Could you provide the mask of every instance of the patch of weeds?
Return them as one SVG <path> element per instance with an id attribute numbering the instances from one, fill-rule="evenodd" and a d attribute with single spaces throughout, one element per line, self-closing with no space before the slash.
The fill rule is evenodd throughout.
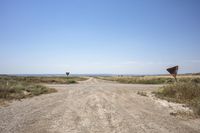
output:
<path id="1" fill-rule="evenodd" d="M 138 95 L 147 97 L 148 96 L 146 92 L 142 91 L 138 91 L 137 93 Z"/>
<path id="2" fill-rule="evenodd" d="M 200 116 L 200 85 L 197 83 L 191 81 L 189 82 L 181 82 L 168 85 L 165 86 L 159 89 L 158 91 L 154 92 L 155 96 L 160 97 L 158 98 L 164 99 L 168 101 L 180 103 L 183 103 L 189 106 L 194 111 L 195 115 Z"/>
<path id="3" fill-rule="evenodd" d="M 48 88 L 44 86 L 27 82 L 21 81 L 17 81 L 13 79 L 4 78 L 0 78 L 0 100 L 2 101 L 7 100 L 18 99 L 22 99 L 28 97 L 37 96 L 43 94 L 51 93 L 57 91 L 54 89 Z"/>

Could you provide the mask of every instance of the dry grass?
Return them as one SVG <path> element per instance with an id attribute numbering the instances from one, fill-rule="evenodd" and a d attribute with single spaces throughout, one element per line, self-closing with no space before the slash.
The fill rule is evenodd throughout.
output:
<path id="1" fill-rule="evenodd" d="M 174 82 L 172 78 L 168 78 L 156 77 L 149 77 L 143 76 L 145 77 L 99 77 L 99 78 L 104 80 L 115 81 L 120 83 L 135 84 L 163 84 L 169 82 Z"/>
<path id="2" fill-rule="evenodd" d="M 175 83 L 174 77 L 173 79 L 171 76 L 128 76 L 120 77 L 114 76 L 112 77 L 97 77 L 100 79 L 106 80 L 119 82 L 119 83 L 136 84 L 168 84 Z M 200 77 L 198 76 L 179 76 L 178 79 L 179 82 L 187 82 L 191 81 L 193 82 L 200 83 Z"/>
<path id="3" fill-rule="evenodd" d="M 85 79 L 87 78 L 75 77 L 26 77 L 8 76 L 0 76 L 0 99 L 1 101 L 5 100 L 20 99 L 28 97 L 36 96 L 38 95 L 50 93 L 55 92 L 57 91 L 54 89 L 48 88 L 42 85 L 39 84 L 43 83 L 46 83 L 51 84 L 49 83 L 66 84 L 70 84 L 77 83 L 77 81 L 87 80 Z"/>
<path id="4" fill-rule="evenodd" d="M 17 99 L 21 99 L 23 98 L 35 96 L 48 93 L 56 92 L 56 90 L 54 89 L 48 88 L 44 86 L 36 84 L 24 82 L 25 81 L 18 81 L 14 79 L 10 78 L 9 80 L 6 78 L 1 77 L 0 80 L 0 99 L 7 100 Z"/>
<path id="5" fill-rule="evenodd" d="M 169 101 L 181 103 L 184 103 L 191 107 L 196 115 L 200 116 L 200 84 L 198 83 L 196 83 L 196 81 L 191 80 L 188 82 L 180 82 L 168 85 L 165 86 L 160 89 L 158 89 L 160 90 L 153 93 L 158 97 Z"/>
<path id="6" fill-rule="evenodd" d="M 88 78 L 78 77 L 26 77 L 10 76 L 2 76 L 1 75 L 0 80 L 2 79 L 10 81 L 8 80 L 11 80 L 22 81 L 28 83 L 41 83 L 56 84 L 68 84 L 77 83 L 77 81 L 82 81 L 87 79 Z"/>

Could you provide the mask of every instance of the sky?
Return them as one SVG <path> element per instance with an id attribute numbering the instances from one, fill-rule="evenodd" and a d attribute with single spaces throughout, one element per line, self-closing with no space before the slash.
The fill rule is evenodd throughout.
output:
<path id="1" fill-rule="evenodd" d="M 166 68 L 176 65 L 180 65 L 180 73 L 200 72 L 200 0 L 0 0 L 0 74 L 63 74 L 68 71 L 74 74 L 167 74 Z"/>

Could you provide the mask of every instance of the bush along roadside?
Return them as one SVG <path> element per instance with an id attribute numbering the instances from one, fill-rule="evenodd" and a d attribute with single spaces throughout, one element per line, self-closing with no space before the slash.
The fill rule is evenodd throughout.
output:
<path id="1" fill-rule="evenodd" d="M 180 82 L 172 84 L 167 85 L 159 89 L 158 91 L 154 92 L 153 93 L 159 98 L 164 99 L 171 102 L 183 103 L 189 106 L 193 111 L 198 118 L 200 115 L 200 84 L 197 83 L 193 81 L 189 81 L 191 82 Z"/>
<path id="2" fill-rule="evenodd" d="M 38 96 L 38 95 L 50 93 L 55 92 L 57 91 L 54 89 L 48 88 L 44 86 L 38 84 L 28 83 L 22 81 L 10 80 L 5 80 L 1 79 L 0 82 L 0 99 L 4 100 L 21 99 L 28 97 Z"/>

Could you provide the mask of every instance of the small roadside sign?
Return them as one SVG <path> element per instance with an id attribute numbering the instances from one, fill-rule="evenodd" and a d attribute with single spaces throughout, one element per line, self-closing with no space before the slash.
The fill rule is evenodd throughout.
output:
<path id="1" fill-rule="evenodd" d="M 167 70 L 175 79 L 177 83 L 177 78 L 176 77 L 178 73 L 179 66 L 173 66 L 175 67 L 168 68 Z"/>

